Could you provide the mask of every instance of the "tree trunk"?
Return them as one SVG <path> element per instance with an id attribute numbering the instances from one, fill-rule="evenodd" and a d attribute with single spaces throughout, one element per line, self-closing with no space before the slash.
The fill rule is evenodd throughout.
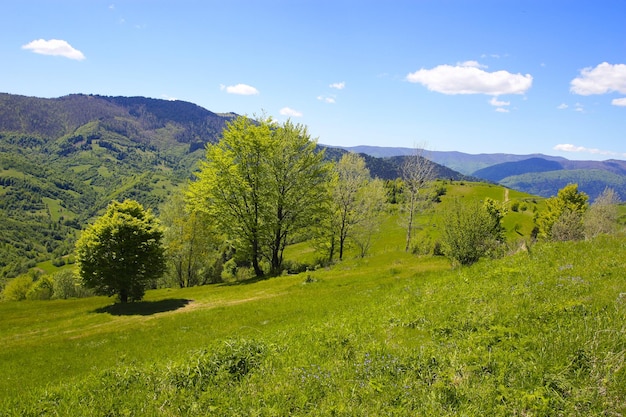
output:
<path id="1" fill-rule="evenodd" d="M 119 295 L 120 302 L 125 304 L 128 300 L 128 293 L 126 289 L 121 289 Z"/>
<path id="2" fill-rule="evenodd" d="M 261 277 L 264 275 L 262 269 L 259 264 L 259 244 L 258 240 L 255 239 L 252 243 L 252 265 L 255 272 L 256 277 Z"/>

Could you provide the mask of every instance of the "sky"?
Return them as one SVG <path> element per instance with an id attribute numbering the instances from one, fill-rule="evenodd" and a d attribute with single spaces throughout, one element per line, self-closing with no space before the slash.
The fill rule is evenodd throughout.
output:
<path id="1" fill-rule="evenodd" d="M 322 145 L 420 147 L 430 150 L 481 153 L 548 154 L 574 159 L 626 159 L 626 1 L 622 0 L 358 0 L 156 0 L 110 1 L 88 0 L 3 0 L 0 10 L 0 92 L 40 97 L 57 97 L 77 93 L 117 96 L 139 96 L 192 102 L 214 112 L 229 112 L 303 124 Z"/>

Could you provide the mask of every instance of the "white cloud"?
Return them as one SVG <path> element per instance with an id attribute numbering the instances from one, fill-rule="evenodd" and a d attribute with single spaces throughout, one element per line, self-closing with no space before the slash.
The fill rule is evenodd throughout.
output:
<path id="1" fill-rule="evenodd" d="M 497 112 L 504 113 L 508 113 L 511 112 L 507 109 L 502 107 L 498 107 L 494 110 Z"/>
<path id="2" fill-rule="evenodd" d="M 474 60 L 468 60 L 470 61 L 461 62 L 457 63 L 457 66 L 464 67 L 481 68 L 485 68 L 483 69 L 489 68 L 485 65 L 483 65 Z"/>
<path id="3" fill-rule="evenodd" d="M 626 96 L 625 98 L 621 98 L 615 99 L 612 100 L 611 104 L 615 106 L 619 106 L 626 107 Z"/>
<path id="4" fill-rule="evenodd" d="M 333 83 L 329 85 L 329 87 L 334 89 L 343 90 L 345 87 L 345 82 L 336 82 L 338 83 Z"/>
<path id="5" fill-rule="evenodd" d="M 580 70 L 581 76 L 572 80 L 570 84 L 570 91 L 576 94 L 583 95 L 603 94 L 611 92 L 615 92 L 626 93 L 626 64 L 618 64 L 614 65 L 604 62 L 593 68 L 590 67 Z"/>
<path id="6" fill-rule="evenodd" d="M 503 106 L 509 106 L 510 104 L 510 102 L 506 101 L 498 101 L 497 96 L 496 98 L 495 96 L 491 98 L 489 102 L 492 106 L 502 107 Z"/>
<path id="7" fill-rule="evenodd" d="M 571 144 L 558 144 L 552 149 L 559 151 L 568 152 L 583 153 L 587 153 L 599 155 L 618 156 L 622 157 L 626 157 L 626 153 L 621 153 L 612 151 L 602 150 L 595 148 L 587 148 L 582 146 L 578 146 Z"/>
<path id="8" fill-rule="evenodd" d="M 220 89 L 225 91 L 230 94 L 243 95 L 258 95 L 259 91 L 254 87 L 244 84 L 239 84 L 231 86 L 220 85 Z"/>
<path id="9" fill-rule="evenodd" d="M 27 44 L 22 46 L 22 49 L 29 50 L 35 53 L 44 55 L 59 56 L 75 60 L 84 60 L 85 58 L 84 54 L 80 51 L 72 47 L 68 42 L 64 40 L 53 39 L 49 40 L 39 39 L 38 40 L 34 40 Z"/>
<path id="10" fill-rule="evenodd" d="M 464 94 L 483 94 L 496 96 L 506 94 L 523 94 L 532 86 L 533 77 L 529 74 L 513 74 L 503 70 L 493 72 L 489 72 L 477 67 L 475 61 L 469 61 L 460 65 L 455 66 L 447 65 L 440 65 L 432 69 L 421 69 L 413 73 L 409 73 L 406 78 L 409 82 L 422 84 L 430 90 L 449 95 Z"/>
<path id="11" fill-rule="evenodd" d="M 288 107 L 284 107 L 279 111 L 281 115 L 291 117 L 302 117 L 303 115 L 303 113 L 299 111 L 292 109 Z"/>
<path id="12" fill-rule="evenodd" d="M 317 97 L 317 99 L 326 103 L 332 104 L 336 103 L 336 101 L 334 97 L 321 96 L 321 95 Z"/>
<path id="13" fill-rule="evenodd" d="M 565 103 L 563 103 L 558 106 L 557 105 L 557 109 L 562 110 L 567 109 L 569 106 Z"/>

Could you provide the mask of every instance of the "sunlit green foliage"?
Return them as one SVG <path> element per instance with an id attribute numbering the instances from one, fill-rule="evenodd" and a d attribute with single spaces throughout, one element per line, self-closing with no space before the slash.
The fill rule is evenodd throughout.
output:
<path id="1" fill-rule="evenodd" d="M 583 238 L 583 215 L 587 209 L 588 205 L 588 197 L 584 192 L 579 192 L 577 184 L 570 184 L 559 190 L 557 197 L 552 197 L 546 200 L 546 209 L 537 213 L 536 220 L 539 230 L 539 236 L 546 239 L 561 240 L 577 240 Z"/>
<path id="2" fill-rule="evenodd" d="M 276 275 L 282 272 L 283 253 L 290 237 L 309 227 L 311 220 L 327 198 L 326 189 L 328 166 L 323 159 L 323 152 L 318 152 L 305 127 L 287 122 L 281 125 L 268 118 L 255 121 L 245 117 L 241 117 L 228 124 L 219 143 L 209 146 L 196 181 L 190 184 L 188 196 L 191 211 L 201 211 L 207 214 L 232 243 L 240 254 L 244 254 L 258 276 L 265 274 L 261 265 L 263 259 L 270 264 L 269 274 Z"/>
<path id="3" fill-rule="evenodd" d="M 199 211 L 188 212 L 182 192 L 176 192 L 160 210 L 160 221 L 164 228 L 164 244 L 166 248 L 166 255 L 169 268 L 166 276 L 167 286 L 176 286 L 180 288 L 217 282 L 221 279 L 224 238 L 217 233 L 215 225 L 210 222 L 205 213 Z"/>
<path id="4" fill-rule="evenodd" d="M 457 199 L 449 211 L 444 215 L 442 240 L 444 254 L 460 265 L 470 265 L 476 262 L 485 255 L 495 255 L 503 252 L 504 237 L 501 222 L 505 212 L 503 206 L 491 198 L 487 198 L 483 203 L 477 202 L 468 202 L 462 203 Z"/>
<path id="5" fill-rule="evenodd" d="M 158 221 L 150 211 L 146 211 L 140 204 L 132 200 L 126 200 L 122 203 L 114 201 L 109 205 L 105 214 L 84 230 L 76 246 L 77 262 L 80 275 L 86 287 L 93 288 L 96 294 L 109 296 L 117 295 L 122 302 L 142 300 L 147 285 L 157 279 L 164 273 L 165 265 L 164 249 L 161 241 L 163 233 Z"/>

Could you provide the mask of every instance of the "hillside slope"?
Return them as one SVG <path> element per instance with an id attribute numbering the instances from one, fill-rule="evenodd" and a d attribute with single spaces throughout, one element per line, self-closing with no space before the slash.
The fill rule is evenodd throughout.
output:
<path id="1" fill-rule="evenodd" d="M 109 97 L 78 95 L 49 99 L 0 94 L 0 276 L 11 276 L 41 260 L 61 257 L 71 252 L 76 235 L 86 222 L 113 199 L 133 198 L 156 210 L 172 189 L 189 178 L 197 161 L 203 156 L 206 143 L 216 142 L 226 123 L 237 115 L 218 115 L 191 103 L 132 97 Z"/>

